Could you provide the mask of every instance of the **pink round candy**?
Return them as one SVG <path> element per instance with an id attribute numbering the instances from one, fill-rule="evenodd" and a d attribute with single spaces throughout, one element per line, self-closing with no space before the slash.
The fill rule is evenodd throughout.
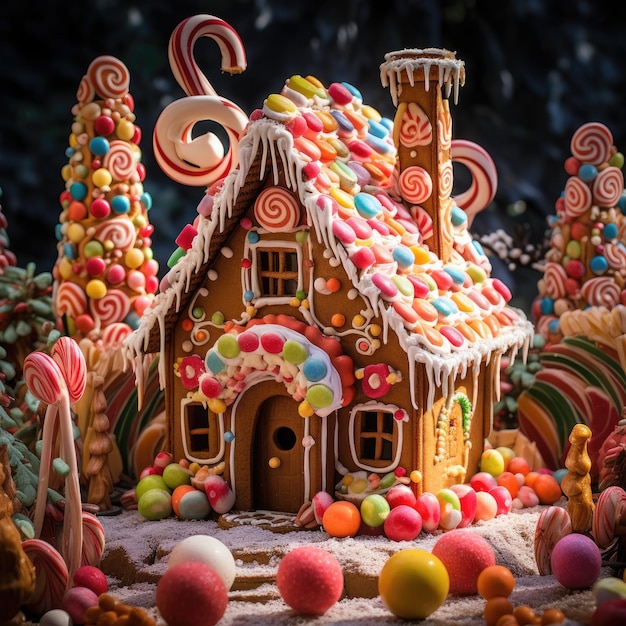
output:
<path id="1" fill-rule="evenodd" d="M 204 482 L 204 487 L 211 506 L 214 511 L 219 514 L 227 513 L 233 507 L 235 500 L 235 495 L 226 481 L 220 475 L 209 475 Z"/>
<path id="2" fill-rule="evenodd" d="M 572 533 L 565 536 L 556 543 L 551 555 L 551 562 L 552 572 L 560 584 L 571 590 L 585 589 L 591 587 L 595 582 L 600 574 L 602 566 L 602 559 L 600 550 L 594 541 L 587 536 L 580 533 Z"/>
<path id="3" fill-rule="evenodd" d="M 487 492 L 494 497 L 497 506 L 496 515 L 507 514 L 511 512 L 512 506 L 512 498 L 509 490 L 502 486 L 498 486 Z"/>
<path id="4" fill-rule="evenodd" d="M 437 530 L 439 526 L 441 515 L 440 505 L 436 495 L 430 492 L 424 492 L 418 499 L 415 505 L 416 510 L 419 512 L 422 518 L 423 528 L 424 532 L 433 532 Z"/>
<path id="5" fill-rule="evenodd" d="M 142 296 L 138 296 L 134 302 L 134 307 L 137 315 L 142 316 L 146 309 L 150 306 L 150 301 L 148 297 Z"/>
<path id="6" fill-rule="evenodd" d="M 470 485 L 474 488 L 476 492 L 488 492 L 497 486 L 497 479 L 492 475 L 487 472 L 481 471 L 473 475 L 470 479 Z"/>
<path id="7" fill-rule="evenodd" d="M 412 541 L 420 534 L 423 524 L 421 516 L 417 510 L 413 507 L 405 504 L 401 504 L 391 509 L 384 521 L 383 526 L 384 533 L 391 541 Z"/>
<path id="8" fill-rule="evenodd" d="M 106 268 L 106 264 L 104 260 L 100 257 L 92 257 L 86 261 L 85 266 L 86 272 L 92 276 L 98 276 L 103 273 Z"/>
<path id="9" fill-rule="evenodd" d="M 269 332 L 262 335 L 260 340 L 262 348 L 267 352 L 271 354 L 278 354 L 282 351 L 284 343 L 284 339 L 279 335 L 275 333 Z"/>
<path id="10" fill-rule="evenodd" d="M 63 597 L 60 608 L 66 611 L 70 616 L 74 624 L 85 624 L 85 612 L 90 608 L 98 605 L 98 596 L 89 588 L 76 586 L 69 589 Z"/>
<path id="11" fill-rule="evenodd" d="M 141 291 L 145 287 L 146 279 L 145 275 L 141 271 L 135 270 L 131 270 L 127 276 L 127 284 L 129 288 L 135 291 Z"/>
<path id="12" fill-rule="evenodd" d="M 111 266 L 107 272 L 106 278 L 110 284 L 115 285 L 121 283 L 125 279 L 126 275 L 125 269 L 120 265 L 116 264 Z"/>
<path id="13" fill-rule="evenodd" d="M 365 269 L 373 265 L 375 261 L 375 257 L 373 253 L 370 248 L 366 247 L 359 247 L 349 258 L 358 269 Z"/>
<path id="14" fill-rule="evenodd" d="M 495 497 L 490 492 L 480 491 L 476 493 L 477 499 L 477 505 L 474 520 L 477 521 L 487 521 L 491 520 L 496 516 L 498 507 Z"/>
<path id="15" fill-rule="evenodd" d="M 240 350 L 244 352 L 251 352 L 255 351 L 258 347 L 260 342 L 257 336 L 254 332 L 244 332 L 237 336 L 237 340 Z"/>

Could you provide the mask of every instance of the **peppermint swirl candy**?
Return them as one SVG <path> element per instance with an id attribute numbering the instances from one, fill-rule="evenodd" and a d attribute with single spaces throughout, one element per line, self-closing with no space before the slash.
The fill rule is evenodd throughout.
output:
<path id="1" fill-rule="evenodd" d="M 136 154 L 127 142 L 120 140 L 115 140 L 110 143 L 109 149 L 105 155 L 103 161 L 103 165 L 111 174 L 114 180 L 119 181 L 129 180 L 136 170 L 137 163 Z"/>
<path id="2" fill-rule="evenodd" d="M 626 249 L 621 242 L 617 244 L 606 243 L 604 247 L 604 256 L 610 268 L 617 270 L 626 270 Z"/>
<path id="3" fill-rule="evenodd" d="M 450 150 L 452 138 L 452 119 L 448 107 L 440 110 L 437 122 L 438 124 L 439 138 L 441 146 L 444 150 Z"/>
<path id="4" fill-rule="evenodd" d="M 122 323 L 114 323 L 107 326 L 103 331 L 101 340 L 104 348 L 106 349 L 110 349 L 120 345 L 127 336 L 132 333 L 132 328 L 125 323 L 121 322 Z"/>
<path id="5" fill-rule="evenodd" d="M 419 166 L 411 166 L 402 171 L 399 180 L 399 185 L 402 196 L 412 203 L 419 204 L 430 198 L 432 191 L 432 179 L 426 170 Z"/>
<path id="6" fill-rule="evenodd" d="M 36 351 L 27 355 L 24 360 L 23 369 L 23 377 L 31 393 L 39 400 L 49 404 L 55 404 L 60 400 L 65 390 L 65 385 L 62 373 L 57 364 L 52 357 L 43 352 Z"/>
<path id="7" fill-rule="evenodd" d="M 563 266 L 558 263 L 552 262 L 548 262 L 545 267 L 543 284 L 545 288 L 545 295 L 553 299 L 563 298 L 567 295 L 566 282 L 567 278 L 567 274 Z"/>
<path id="8" fill-rule="evenodd" d="M 573 156 L 582 162 L 597 165 L 607 162 L 610 158 L 613 145 L 613 137 L 611 132 L 604 124 L 592 122 L 583 125 L 576 131 L 572 137 L 570 148 Z"/>
<path id="9" fill-rule="evenodd" d="M 88 76 L 83 76 L 80 82 L 76 93 L 76 97 L 78 101 L 81 106 L 89 102 L 93 101 L 95 94 L 95 90 L 92 84 L 87 77 Z"/>
<path id="10" fill-rule="evenodd" d="M 568 217 L 575 218 L 582 216 L 591 206 L 592 202 L 592 194 L 590 189 L 587 184 L 577 177 L 571 176 L 566 183 L 564 193 L 564 200 L 565 212 Z"/>
<path id="11" fill-rule="evenodd" d="M 90 300 L 90 309 L 94 319 L 98 319 L 102 328 L 110 324 L 123 321 L 129 313 L 131 308 L 131 303 L 129 298 L 123 291 L 116 289 L 110 289 L 102 298 Z"/>
<path id="12" fill-rule="evenodd" d="M 612 208 L 616 206 L 624 190 L 624 177 L 621 169 L 614 166 L 609 166 L 599 172 L 593 182 L 592 188 L 593 202 L 596 206 Z"/>
<path id="13" fill-rule="evenodd" d="M 104 99 L 110 98 L 121 99 L 125 97 L 128 93 L 130 81 L 130 73 L 126 66 L 117 58 L 109 55 L 103 55 L 93 60 L 87 71 L 87 78 L 92 85 L 96 93 Z"/>
<path id="14" fill-rule="evenodd" d="M 55 608 L 61 607 L 61 602 L 68 585 L 69 575 L 67 566 L 62 556 L 52 545 L 40 539 L 33 538 L 22 541 L 22 548 L 34 566 L 36 579 L 35 589 L 26 607 L 36 615 L 41 615 Z"/>
<path id="15" fill-rule="evenodd" d="M 117 218 L 109 219 L 98 226 L 94 234 L 94 238 L 104 243 L 109 242 L 113 243 L 114 248 L 123 252 L 129 250 L 134 246 L 136 238 L 136 231 L 132 221 L 123 216 Z"/>
<path id="16" fill-rule="evenodd" d="M 556 506 L 550 506 L 541 513 L 537 523 L 534 538 L 534 553 L 535 559 L 540 575 L 550 575 L 552 572 L 551 559 L 551 555 L 556 544 L 562 537 L 572 532 L 571 519 L 566 509 Z"/>
<path id="17" fill-rule="evenodd" d="M 440 199 L 448 199 L 451 194 L 453 186 L 453 166 L 451 160 L 448 160 L 440 164 L 439 171 L 439 195 Z"/>
<path id="18" fill-rule="evenodd" d="M 66 383 L 71 403 L 77 402 L 82 396 L 86 388 L 87 376 L 87 371 L 85 358 L 77 342 L 69 336 L 62 336 L 55 343 L 50 354 L 58 367 Z"/>
<path id="19" fill-rule="evenodd" d="M 615 532 L 616 524 L 621 514 L 625 509 L 626 505 L 626 494 L 621 487 L 613 485 L 608 487 L 602 491 L 598 499 L 595 511 L 592 520 L 592 535 L 598 546 L 602 549 L 606 548 L 612 543 L 615 538 Z"/>
<path id="20" fill-rule="evenodd" d="M 399 135 L 400 142 L 407 147 L 424 146 L 432 144 L 432 126 L 426 112 L 416 103 L 411 102 L 405 107 L 401 117 Z"/>
<path id="21" fill-rule="evenodd" d="M 423 207 L 417 205 L 412 207 L 411 208 L 411 213 L 416 223 L 423 240 L 429 239 L 433 234 L 433 222 L 432 218 L 429 214 Z"/>
<path id="22" fill-rule="evenodd" d="M 586 281 L 582 286 L 581 290 L 583 297 L 590 306 L 602 306 L 610 309 L 618 305 L 621 300 L 621 290 L 612 277 L 606 276 L 596 277 Z"/>
<path id="23" fill-rule="evenodd" d="M 270 187 L 262 191 L 255 201 L 254 210 L 255 217 L 259 224 L 270 232 L 284 232 L 292 229 L 296 227 L 300 220 L 300 211 L 299 206 L 293 194 L 281 187 Z"/>
<path id="24" fill-rule="evenodd" d="M 61 283 L 56 291 L 55 302 L 55 309 L 58 316 L 68 315 L 74 319 L 87 311 L 87 297 L 83 289 L 77 284 L 70 281 L 66 281 Z"/>
<path id="25" fill-rule="evenodd" d="M 91 565 L 97 567 L 100 565 L 105 546 L 105 531 L 102 525 L 96 516 L 86 511 L 82 511 L 83 537 L 83 541 L 81 559 L 81 565 Z"/>

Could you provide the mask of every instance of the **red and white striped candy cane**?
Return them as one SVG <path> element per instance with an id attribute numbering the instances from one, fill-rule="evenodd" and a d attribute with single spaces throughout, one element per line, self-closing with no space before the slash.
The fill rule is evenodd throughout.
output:
<path id="1" fill-rule="evenodd" d="M 495 196 L 497 188 L 497 171 L 492 158 L 482 147 L 475 143 L 467 140 L 452 140 L 451 145 L 451 161 L 465 165 L 473 178 L 468 190 L 454 196 L 455 203 L 466 212 L 468 219 L 468 226 L 470 225 L 475 215 L 489 205 Z"/>
<path id="2" fill-rule="evenodd" d="M 239 138 L 248 123 L 248 118 L 241 108 L 229 100 L 219 96 L 194 59 L 193 48 L 198 38 L 206 36 L 215 40 L 220 47 L 222 60 L 221 69 L 232 74 L 244 72 L 246 65 L 245 50 L 237 32 L 226 22 L 214 16 L 201 14 L 189 18 L 180 23 L 174 31 L 169 41 L 168 54 L 172 71 L 177 81 L 188 97 L 169 104 L 158 119 L 154 129 L 153 144 L 156 159 L 163 171 L 176 182 L 193 186 L 209 186 L 225 176 L 238 165 L 239 156 L 238 147 Z M 194 126 L 201 121 L 217 122 L 226 130 L 230 146 L 227 152 L 219 138 L 211 132 L 195 138 L 192 133 Z"/>
<path id="3" fill-rule="evenodd" d="M 200 14 L 183 20 L 175 29 L 170 37 L 168 49 L 168 57 L 172 71 L 178 83 L 188 96 L 205 95 L 218 95 L 206 77 L 199 68 L 193 56 L 193 48 L 200 37 L 209 37 L 216 41 L 220 49 L 222 61 L 220 70 L 232 74 L 238 74 L 243 72 L 247 65 L 245 50 L 242 42 L 236 30 L 225 21 L 212 15 Z"/>

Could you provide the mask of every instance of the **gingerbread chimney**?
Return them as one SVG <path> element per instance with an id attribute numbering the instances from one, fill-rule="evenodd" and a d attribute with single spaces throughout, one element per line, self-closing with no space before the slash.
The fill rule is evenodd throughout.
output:
<path id="1" fill-rule="evenodd" d="M 386 54 L 384 63 L 380 67 L 382 86 L 389 85 L 393 102 L 397 109 L 394 124 L 394 141 L 398 151 L 398 185 L 400 194 L 411 206 L 411 211 L 418 224 L 427 224 L 422 230 L 426 242 L 434 253 L 445 263 L 449 260 L 453 244 L 453 236 L 450 212 L 453 204 L 451 197 L 453 178 L 451 155 L 452 123 L 448 100 L 453 87 L 455 104 L 458 97 L 459 85 L 464 85 L 465 75 L 464 63 L 456 58 L 455 53 L 444 49 L 429 48 L 425 49 L 407 49 Z"/>

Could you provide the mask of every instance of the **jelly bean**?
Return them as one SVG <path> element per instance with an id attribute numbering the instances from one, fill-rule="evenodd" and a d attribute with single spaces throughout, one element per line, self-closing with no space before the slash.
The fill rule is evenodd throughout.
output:
<path id="1" fill-rule="evenodd" d="M 392 250 L 392 256 L 394 260 L 398 265 L 402 269 L 408 269 L 412 268 L 415 259 L 413 253 L 410 249 L 405 246 L 400 245 L 396 247 Z"/>
<path id="2" fill-rule="evenodd" d="M 408 278 L 404 276 L 400 275 L 393 275 L 391 278 L 392 281 L 402 295 L 413 298 L 414 294 L 414 290 L 412 285 Z"/>
<path id="3" fill-rule="evenodd" d="M 446 297 L 435 298 L 432 302 L 432 304 L 437 310 L 441 315 L 446 316 L 452 315 L 458 313 L 458 308 L 454 302 L 450 299 Z"/>
<path id="4" fill-rule="evenodd" d="M 462 226 L 467 223 L 467 215 L 464 210 L 454 204 L 451 210 L 451 219 L 453 226 L 458 227 Z"/>
<path id="5" fill-rule="evenodd" d="M 382 212 L 382 206 L 379 200 L 374 196 L 370 194 L 361 192 L 355 195 L 354 200 L 354 204 L 359 214 L 366 218 L 374 218 Z"/>

